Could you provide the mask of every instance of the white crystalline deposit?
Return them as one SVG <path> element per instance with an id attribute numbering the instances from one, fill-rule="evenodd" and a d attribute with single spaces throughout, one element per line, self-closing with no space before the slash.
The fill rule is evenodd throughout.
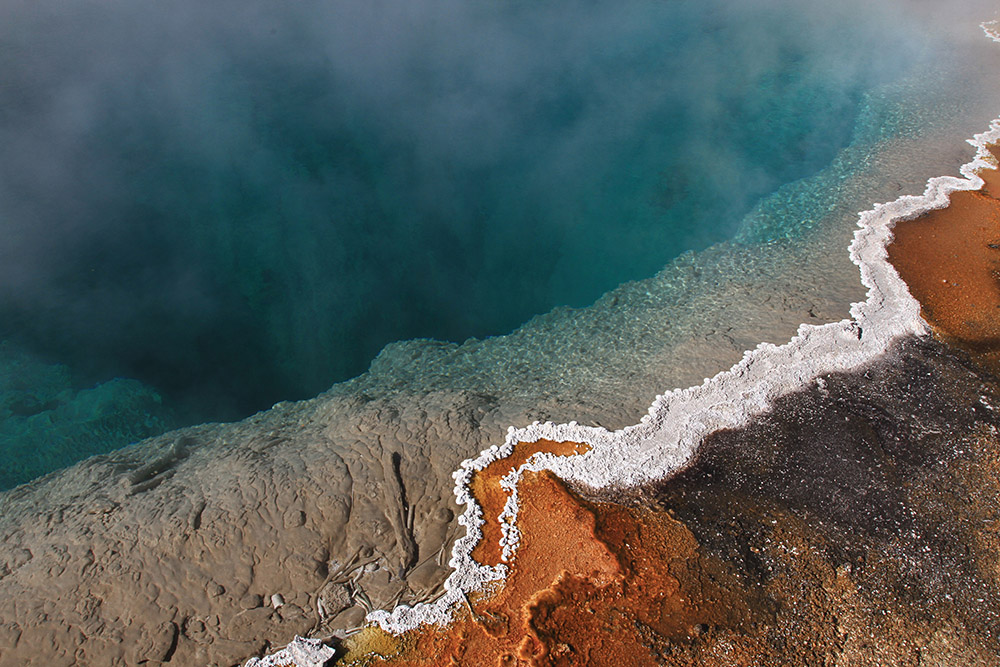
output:
<path id="1" fill-rule="evenodd" d="M 455 474 L 457 500 L 467 508 L 458 521 L 467 527 L 467 535 L 456 542 L 450 564 L 454 569 L 445 584 L 445 594 L 433 603 L 373 612 L 367 617 L 387 631 L 398 634 L 426 623 L 445 624 L 455 606 L 466 601 L 467 593 L 504 578 L 507 568 L 482 566 L 471 558 L 472 549 L 482 536 L 483 513 L 468 487 L 474 472 L 510 454 L 517 443 L 542 440 L 584 442 L 592 448 L 584 454 L 572 456 L 537 454 L 501 481 L 510 496 L 501 515 L 503 558 L 508 561 L 517 548 L 517 483 L 525 470 L 550 470 L 563 479 L 589 488 L 629 488 L 660 480 L 682 468 L 691 459 L 703 437 L 717 429 L 741 427 L 766 410 L 780 396 L 808 384 L 820 375 L 851 369 L 882 354 L 898 337 L 928 333 L 918 305 L 886 257 L 894 224 L 948 205 L 951 192 L 981 189 L 983 182 L 976 172 L 996 165 L 986 146 L 1000 141 L 1000 119 L 993 121 L 989 130 L 969 142 L 978 149 L 975 159 L 961 168 L 962 177 L 930 178 L 923 195 L 902 197 L 862 213 L 849 253 L 868 289 L 866 302 L 853 304 L 850 319 L 823 325 L 803 325 L 789 342 L 781 346 L 765 343 L 747 352 L 737 365 L 696 386 L 659 395 L 640 423 L 614 432 L 576 424 L 535 423 L 520 429 L 510 428 L 504 445 L 491 447 L 475 459 L 466 460 Z"/>
<path id="2" fill-rule="evenodd" d="M 980 24 L 980 26 L 986 35 L 994 41 L 1000 42 L 1000 20 L 992 20 Z"/>
<path id="3" fill-rule="evenodd" d="M 309 639 L 296 636 L 290 644 L 280 651 L 263 658 L 251 658 L 244 667 L 286 667 L 290 665 L 297 667 L 322 667 L 335 656 L 335 651 L 317 639 Z"/>

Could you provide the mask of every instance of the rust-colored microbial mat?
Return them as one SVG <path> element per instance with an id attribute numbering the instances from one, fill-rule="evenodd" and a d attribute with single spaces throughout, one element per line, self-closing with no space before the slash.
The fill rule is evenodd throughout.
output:
<path id="1" fill-rule="evenodd" d="M 983 169 L 979 173 L 986 183 L 981 190 L 952 193 L 949 207 L 930 212 L 914 220 L 898 223 L 894 230 L 894 239 L 888 249 L 889 259 L 922 307 L 922 315 L 943 338 L 970 353 L 979 361 L 995 372 L 1000 371 L 1000 198 L 1000 173 L 995 169 Z M 996 156 L 997 148 L 990 149 Z"/>
<path id="2" fill-rule="evenodd" d="M 713 577 L 698 578 L 697 587 L 681 585 L 700 569 L 695 540 L 683 525 L 660 511 L 607 503 L 590 503 L 573 494 L 551 472 L 526 473 L 519 486 L 520 507 L 517 521 L 523 537 L 508 578 L 494 594 L 471 596 L 469 611 L 445 631 L 436 627 L 425 628 L 404 638 L 402 652 L 378 664 L 451 666 L 455 665 L 512 666 L 606 665 L 618 667 L 658 664 L 658 653 L 669 644 L 689 642 L 708 627 L 739 625 L 749 610 L 741 602 L 713 594 Z"/>
<path id="3" fill-rule="evenodd" d="M 473 557 L 477 562 L 487 565 L 496 565 L 500 563 L 502 551 L 500 546 L 501 530 L 498 518 L 503 510 L 508 497 L 507 492 L 499 485 L 503 478 L 526 462 L 529 458 L 537 453 L 547 453 L 559 456 L 566 456 L 584 453 L 590 449 L 589 445 L 571 442 L 557 442 L 543 439 L 535 442 L 519 442 L 509 456 L 495 461 L 482 470 L 476 473 L 472 480 L 471 489 L 483 510 L 483 515 L 486 522 L 482 527 L 483 537 L 473 551 Z"/>

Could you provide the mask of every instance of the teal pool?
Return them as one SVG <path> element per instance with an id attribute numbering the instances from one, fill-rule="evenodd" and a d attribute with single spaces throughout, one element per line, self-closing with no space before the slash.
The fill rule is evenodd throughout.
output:
<path id="1" fill-rule="evenodd" d="M 12 486 L 85 457 L 185 424 L 241 418 L 279 401 L 307 398 L 364 371 L 386 343 L 418 337 L 454 341 L 500 335 L 557 306 L 584 307 L 623 282 L 650 277 L 677 257 L 734 238 L 745 244 L 803 243 L 828 203 L 772 197 L 828 167 L 846 147 L 905 136 L 921 118 L 878 103 L 904 82 L 955 57 L 909 10 L 894 3 L 841 2 L 835 8 L 785 0 L 763 2 L 612 0 L 495 3 L 475 0 L 304 2 L 278 8 L 262 2 L 183 3 L 171 7 L 131 2 L 80 4 L 71 12 L 45 1 L 7 10 L 0 36 L 0 341 L 0 487 Z M 746 215 L 771 195 L 766 223 L 747 230 Z"/>

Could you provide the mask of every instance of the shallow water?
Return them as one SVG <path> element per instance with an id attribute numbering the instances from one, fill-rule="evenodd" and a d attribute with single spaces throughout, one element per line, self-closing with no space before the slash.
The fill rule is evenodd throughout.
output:
<path id="1" fill-rule="evenodd" d="M 0 448 L 8 457 L 3 487 L 179 424 L 241 417 L 279 400 L 309 397 L 364 370 L 385 343 L 424 336 L 451 341 L 501 334 L 556 306 L 585 306 L 624 281 L 650 277 L 684 251 L 701 249 L 740 233 L 745 258 L 794 256 L 837 202 L 797 197 L 794 183 L 827 168 L 843 148 L 908 136 L 928 120 L 884 101 L 907 96 L 887 85 L 934 67 L 947 69 L 954 52 L 900 6 L 849 2 L 827 10 L 792 2 L 735 3 L 563 1 L 546 4 L 454 2 L 303 3 L 276 12 L 263 5 L 157 8 L 129 3 L 78 6 L 71 14 L 40 4 L 10 10 L 0 34 L 0 329 L 4 384 L 0 384 Z M 743 260 L 702 261 L 691 284 L 737 281 Z M 666 297 L 664 320 L 683 320 L 692 293 L 684 283 Z M 473 378 L 481 369 L 451 361 L 438 373 Z M 553 351 L 553 366 L 572 364 L 578 348 Z M 572 336 L 579 323 L 554 316 L 545 321 Z M 868 166 L 857 157 L 838 174 L 842 182 Z M 681 360 L 709 356 L 695 349 Z"/>

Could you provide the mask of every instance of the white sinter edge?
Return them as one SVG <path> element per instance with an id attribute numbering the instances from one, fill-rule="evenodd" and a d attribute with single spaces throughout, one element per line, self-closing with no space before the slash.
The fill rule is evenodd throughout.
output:
<path id="1" fill-rule="evenodd" d="M 335 650 L 328 646 L 318 639 L 311 639 L 295 636 L 292 642 L 287 645 L 284 649 L 263 658 L 251 658 L 244 667 L 284 667 L 290 664 L 300 667 L 322 667 L 335 656 Z"/>
<path id="2" fill-rule="evenodd" d="M 465 603 L 467 594 L 505 578 L 506 566 L 480 566 L 470 554 L 482 536 L 483 512 L 468 486 L 475 472 L 510 454 L 518 442 L 552 441 L 585 443 L 592 448 L 584 454 L 569 456 L 536 454 L 500 482 L 510 495 L 501 515 L 503 559 L 508 562 L 516 550 L 519 536 L 515 523 L 517 512 L 517 483 L 524 471 L 550 470 L 564 480 L 591 488 L 630 488 L 661 480 L 684 467 L 691 460 L 701 439 L 722 428 L 739 428 L 769 409 L 778 397 L 809 384 L 820 375 L 849 370 L 880 355 L 899 337 L 929 333 L 918 304 L 886 257 L 894 224 L 948 205 L 951 192 L 981 189 L 983 182 L 976 171 L 997 166 L 986 146 L 1000 141 L 1000 118 L 990 123 L 990 130 L 968 141 L 978 149 L 975 159 L 961 168 L 962 177 L 938 177 L 930 179 L 922 196 L 905 196 L 860 214 L 859 226 L 849 250 L 852 261 L 859 267 L 862 282 L 868 289 L 866 302 L 851 305 L 851 318 L 823 325 L 801 325 L 793 339 L 781 346 L 765 343 L 745 353 L 740 363 L 695 387 L 674 390 L 657 397 L 640 423 L 614 432 L 576 424 L 535 423 L 520 429 L 509 427 L 505 444 L 487 449 L 476 458 L 464 461 L 454 474 L 456 499 L 467 508 L 458 521 L 467 527 L 467 534 L 455 543 L 444 594 L 437 601 L 370 613 L 366 619 L 397 635 L 423 624 L 447 624 L 457 606 Z"/>
<path id="3" fill-rule="evenodd" d="M 981 28 L 988 37 L 994 41 L 1000 42 L 1000 20 L 991 20 L 980 24 Z"/>

